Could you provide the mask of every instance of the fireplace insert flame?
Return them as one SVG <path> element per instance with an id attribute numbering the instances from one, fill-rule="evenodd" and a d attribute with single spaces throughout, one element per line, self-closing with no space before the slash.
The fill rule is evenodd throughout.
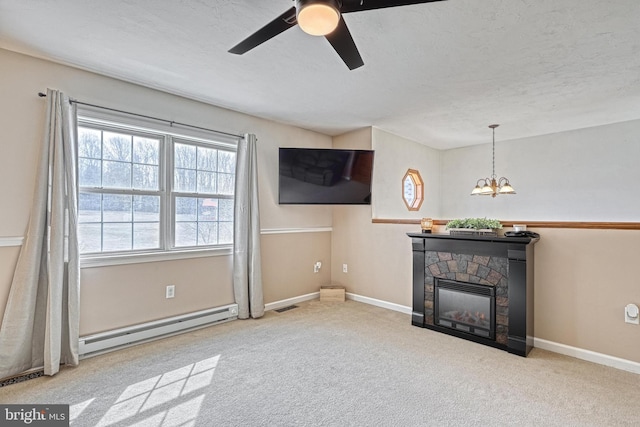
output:
<path id="1" fill-rule="evenodd" d="M 434 289 L 434 324 L 490 339 L 495 339 L 495 288 L 491 286 L 436 278 Z"/>

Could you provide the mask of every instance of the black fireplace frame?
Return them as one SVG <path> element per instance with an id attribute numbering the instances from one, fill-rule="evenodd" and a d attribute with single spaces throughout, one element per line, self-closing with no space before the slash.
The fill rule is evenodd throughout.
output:
<path id="1" fill-rule="evenodd" d="M 412 239 L 413 273 L 413 294 L 412 325 L 433 330 L 501 349 L 525 358 L 533 347 L 534 327 L 534 283 L 533 279 L 534 267 L 533 246 L 540 238 L 518 237 L 456 236 L 441 234 L 406 233 Z M 508 259 L 508 330 L 507 343 L 503 344 L 489 339 L 425 322 L 425 252 L 439 252 L 500 257 Z"/>

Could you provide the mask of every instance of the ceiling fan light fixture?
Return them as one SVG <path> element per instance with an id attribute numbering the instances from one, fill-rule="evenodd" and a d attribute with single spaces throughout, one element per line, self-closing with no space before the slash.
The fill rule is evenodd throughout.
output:
<path id="1" fill-rule="evenodd" d="M 297 0 L 296 8 L 297 16 L 296 15 L 297 22 L 301 29 L 308 34 L 316 36 L 324 36 L 333 32 L 336 28 L 340 20 L 339 6 L 336 0 Z"/>

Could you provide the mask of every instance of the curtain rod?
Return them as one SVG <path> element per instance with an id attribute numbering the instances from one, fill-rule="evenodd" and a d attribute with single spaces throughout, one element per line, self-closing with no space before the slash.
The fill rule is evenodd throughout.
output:
<path id="1" fill-rule="evenodd" d="M 197 126 L 169 120 L 150 116 L 126 111 L 83 102 L 70 98 L 70 103 L 74 103 L 78 105 L 82 105 L 97 108 L 114 112 L 122 113 L 139 117 L 163 122 L 168 123 L 172 127 L 175 125 L 211 132 L 219 134 L 234 137 L 241 138 L 244 136 L 239 135 Z M 38 97 L 47 97 L 46 93 L 38 92 Z"/>

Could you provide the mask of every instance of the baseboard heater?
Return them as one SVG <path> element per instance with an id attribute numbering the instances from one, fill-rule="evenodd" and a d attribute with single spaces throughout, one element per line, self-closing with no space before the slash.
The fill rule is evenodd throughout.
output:
<path id="1" fill-rule="evenodd" d="M 118 329 L 79 338 L 79 356 L 84 358 L 133 345 L 172 335 L 216 323 L 237 319 L 238 311 L 238 304 L 233 304 L 225 306 L 196 312 Z"/>

